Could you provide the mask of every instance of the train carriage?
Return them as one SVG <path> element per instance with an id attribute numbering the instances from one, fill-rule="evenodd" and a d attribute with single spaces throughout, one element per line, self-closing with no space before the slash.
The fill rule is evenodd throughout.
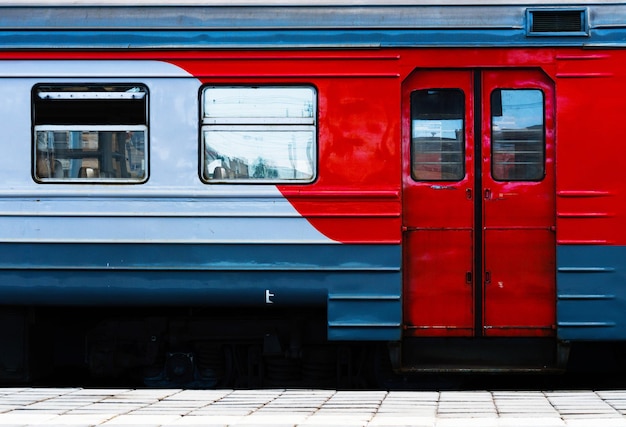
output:
<path id="1" fill-rule="evenodd" d="M 133 377 L 144 384 L 202 386 L 322 382 L 356 384 L 388 362 L 396 372 L 439 371 L 549 371 L 566 369 L 570 347 L 588 345 L 621 348 L 626 339 L 625 226 L 621 117 L 626 108 L 626 5 L 614 2 L 457 1 L 453 2 L 287 2 L 139 1 L 128 3 L 110 1 L 0 2 L 0 114 L 4 136 L 0 161 L 0 344 L 0 378 L 6 382 L 29 382 L 59 372 L 86 372 L 93 377 Z"/>

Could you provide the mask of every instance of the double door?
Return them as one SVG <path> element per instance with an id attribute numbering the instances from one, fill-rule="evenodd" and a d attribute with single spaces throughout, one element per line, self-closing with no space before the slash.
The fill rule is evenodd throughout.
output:
<path id="1" fill-rule="evenodd" d="M 538 69 L 482 69 L 432 70 L 417 70 L 404 82 L 402 100 L 403 140 L 404 323 L 406 334 L 412 336 L 550 336 L 555 334 L 555 256 L 554 89 L 552 81 Z"/>

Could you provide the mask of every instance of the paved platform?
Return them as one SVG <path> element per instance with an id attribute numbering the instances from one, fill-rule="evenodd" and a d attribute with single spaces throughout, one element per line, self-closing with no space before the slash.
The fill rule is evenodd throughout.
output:
<path id="1" fill-rule="evenodd" d="M 0 426 L 172 426 L 273 426 L 334 426 L 349 427 L 354 426 L 501 427 L 626 427 L 626 390 L 608 391 L 373 391 L 347 391 L 284 389 L 268 390 L 92 389 L 75 388 L 0 388 Z"/>

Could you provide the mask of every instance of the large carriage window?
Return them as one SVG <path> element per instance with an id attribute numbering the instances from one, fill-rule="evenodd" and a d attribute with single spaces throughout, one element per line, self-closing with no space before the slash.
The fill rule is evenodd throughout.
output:
<path id="1" fill-rule="evenodd" d="M 414 91 L 411 96 L 411 171 L 413 179 L 427 181 L 459 181 L 465 176 L 464 163 L 464 127 L 465 103 L 463 91 L 455 89 L 429 89 Z"/>
<path id="2" fill-rule="evenodd" d="M 140 85 L 63 85 L 51 84 L 34 87 L 33 94 L 34 141 L 34 178 L 40 182 L 98 182 L 137 183 L 147 180 L 147 89 Z"/>
<path id="3" fill-rule="evenodd" d="M 217 86 L 205 88 L 203 92 L 202 133 L 203 137 L 202 164 L 202 179 L 211 183 L 231 183 L 310 182 L 315 179 L 316 167 L 316 91 L 310 87 L 270 87 Z"/>
<path id="4" fill-rule="evenodd" d="M 543 94 L 540 90 L 532 89 L 499 89 L 492 92 L 491 98 L 492 120 L 492 175 L 494 179 L 501 181 L 530 181 L 543 179 L 545 171 L 544 114 L 544 103 Z"/>

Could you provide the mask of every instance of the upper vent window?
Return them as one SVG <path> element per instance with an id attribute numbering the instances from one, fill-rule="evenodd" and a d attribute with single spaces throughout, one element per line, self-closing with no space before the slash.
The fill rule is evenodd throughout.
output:
<path id="1" fill-rule="evenodd" d="M 588 36 L 587 13 L 586 9 L 529 9 L 527 12 L 527 19 L 528 25 L 527 34 L 533 36 Z"/>

